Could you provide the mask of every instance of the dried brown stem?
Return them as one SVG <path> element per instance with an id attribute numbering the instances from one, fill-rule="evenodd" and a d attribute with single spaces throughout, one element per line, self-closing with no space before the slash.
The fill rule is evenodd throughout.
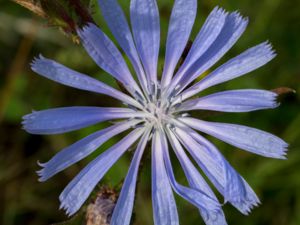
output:
<path id="1" fill-rule="evenodd" d="M 11 0 L 14 2 L 26 8 L 39 16 L 43 18 L 47 18 L 47 14 L 45 12 L 42 8 L 40 4 L 33 0 Z"/>

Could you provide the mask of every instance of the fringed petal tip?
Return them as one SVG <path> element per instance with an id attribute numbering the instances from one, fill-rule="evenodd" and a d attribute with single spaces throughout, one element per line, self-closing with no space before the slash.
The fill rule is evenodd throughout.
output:
<path id="1" fill-rule="evenodd" d="M 243 182 L 242 180 L 244 186 L 243 189 L 244 189 L 244 193 L 236 194 L 233 196 L 229 196 L 226 194 L 225 193 L 224 199 L 224 203 L 229 202 L 234 206 L 242 213 L 245 215 L 248 215 L 254 207 L 256 207 L 260 204 L 260 200 L 252 189 L 246 182 L 243 178 Z"/>
<path id="2" fill-rule="evenodd" d="M 212 11 L 209 16 L 215 19 L 223 18 L 227 16 L 228 16 L 229 12 L 228 12 L 224 9 L 222 7 L 216 6 Z"/>
<path id="3" fill-rule="evenodd" d="M 46 169 L 47 163 L 42 163 L 39 161 L 37 161 L 38 166 L 42 167 L 40 170 L 36 171 L 36 172 L 39 177 L 38 181 L 41 182 L 43 182 L 49 179 L 48 178 L 46 175 Z"/>
<path id="4" fill-rule="evenodd" d="M 28 129 L 28 125 L 32 123 L 35 120 L 36 116 L 36 111 L 32 111 L 32 113 L 25 115 L 22 117 L 22 123 L 21 121 L 22 129 L 23 129 L 30 133 L 30 130 Z"/>
<path id="5" fill-rule="evenodd" d="M 68 217 L 69 217 L 73 216 L 76 212 L 76 211 L 71 209 L 73 208 L 66 202 L 62 200 L 61 201 L 61 197 L 60 199 L 61 203 L 59 209 L 59 210 L 63 210 Z"/>
<path id="6" fill-rule="evenodd" d="M 40 182 L 44 182 L 48 179 L 44 176 L 45 174 L 45 169 L 43 169 L 36 171 L 36 172 L 39 177 L 38 181 Z"/>
<path id="7" fill-rule="evenodd" d="M 266 41 L 256 46 L 256 50 L 258 55 L 260 55 L 260 57 L 264 57 L 263 56 L 269 60 L 267 61 L 270 61 L 277 56 L 277 54 L 271 43 L 270 43 L 269 40 Z"/>
<path id="8" fill-rule="evenodd" d="M 274 109 L 280 106 L 281 104 L 281 102 L 279 102 L 279 94 L 274 92 L 272 92 L 273 94 L 272 102 L 273 100 L 273 106 L 269 108 L 271 109 Z"/>
<path id="9" fill-rule="evenodd" d="M 228 203 L 229 202 L 238 209 L 241 213 L 245 215 L 249 215 L 254 207 L 256 207 L 261 203 L 255 194 L 251 196 L 250 195 L 250 199 L 248 196 L 244 196 L 239 198 L 233 199 L 224 199 L 224 204 Z"/>
<path id="10" fill-rule="evenodd" d="M 286 160 L 287 159 L 287 155 L 289 144 L 283 141 L 283 146 L 282 144 L 281 152 L 277 153 L 279 154 L 278 157 L 273 157 L 275 158 L 283 160 Z"/>
<path id="11" fill-rule="evenodd" d="M 37 61 L 47 59 L 40 53 L 39 55 L 34 57 L 32 61 L 32 63 L 35 63 Z"/>
<path id="12" fill-rule="evenodd" d="M 259 202 L 250 202 L 252 203 L 246 202 L 241 202 L 237 203 L 242 206 L 241 207 L 239 210 L 242 214 L 247 215 L 249 215 L 254 208 L 257 207 L 259 207 L 257 206 L 261 203 Z"/>
<path id="13" fill-rule="evenodd" d="M 275 136 L 272 136 L 274 137 L 268 139 L 269 143 L 270 146 L 272 146 L 273 151 L 272 152 L 270 147 L 270 150 L 270 152 L 266 153 L 264 156 L 276 159 L 286 160 L 288 158 L 286 157 L 289 145 L 289 144 L 284 141 L 281 139 Z"/>
<path id="14" fill-rule="evenodd" d="M 239 11 L 235 11 L 231 13 L 230 12 L 229 16 L 233 16 L 234 17 L 236 22 L 235 22 L 237 27 L 241 25 L 239 24 L 243 24 L 244 28 L 245 27 L 247 26 L 249 22 L 249 18 L 247 17 L 242 16 Z"/>
<path id="15" fill-rule="evenodd" d="M 32 113 L 28 114 L 23 116 L 22 119 L 21 126 L 22 124 L 22 129 L 29 133 L 34 134 L 31 130 L 30 127 L 31 124 L 35 122 L 38 111 L 32 110 Z"/>
<path id="16" fill-rule="evenodd" d="M 73 207 L 72 206 L 67 200 L 63 194 L 62 193 L 59 197 L 60 204 L 59 209 L 60 210 L 64 210 L 67 215 L 68 216 L 70 217 L 71 216 L 75 213 L 74 210 L 72 210 Z"/>
<path id="17" fill-rule="evenodd" d="M 264 42 L 261 44 L 267 51 L 265 52 L 269 52 L 270 55 L 274 57 L 277 55 L 277 54 L 274 48 L 273 47 L 272 43 L 268 40 Z"/>
<path id="18" fill-rule="evenodd" d="M 211 14 L 218 15 L 218 16 L 215 17 L 223 16 L 227 16 L 229 14 L 226 10 L 219 6 L 217 6 L 212 10 Z"/>
<path id="19" fill-rule="evenodd" d="M 261 205 L 261 203 L 258 198 L 254 198 L 256 199 L 247 199 L 243 201 L 239 202 L 239 203 L 241 206 L 240 211 L 245 215 L 249 215 L 254 208 L 259 206 L 260 203 Z"/>
<path id="20" fill-rule="evenodd" d="M 45 60 L 49 60 L 46 58 L 41 54 L 37 55 L 39 56 L 34 57 L 31 63 L 30 64 L 31 68 L 35 73 L 37 69 Z"/>
<path id="21" fill-rule="evenodd" d="M 281 103 L 278 101 L 278 99 L 279 95 L 277 93 L 270 91 L 270 99 L 272 103 L 271 107 L 269 108 L 272 109 L 279 107 Z"/>
<path id="22" fill-rule="evenodd" d="M 77 33 L 81 39 L 84 39 L 86 33 L 90 31 L 91 29 L 95 28 L 100 29 L 93 23 L 87 23 L 86 25 L 80 28 L 77 28 Z"/>

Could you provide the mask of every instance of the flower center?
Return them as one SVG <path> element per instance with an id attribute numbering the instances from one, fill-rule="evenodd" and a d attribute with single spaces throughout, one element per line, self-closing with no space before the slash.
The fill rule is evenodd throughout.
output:
<path id="1" fill-rule="evenodd" d="M 157 85 L 151 85 L 151 87 L 149 87 L 150 93 L 144 98 L 143 96 L 136 92 L 134 96 L 137 101 L 142 105 L 143 105 L 143 112 L 146 113 L 145 117 L 141 118 L 144 123 L 143 125 L 138 125 L 140 126 L 157 127 L 163 127 L 169 124 L 171 124 L 170 123 L 172 119 L 176 119 L 178 116 L 182 116 L 182 114 L 177 114 L 174 110 L 178 105 L 180 103 L 173 105 L 172 106 L 172 102 L 174 99 L 174 94 L 173 93 L 169 94 L 169 98 L 165 96 L 166 93 L 163 94 L 160 86 L 159 84 Z"/>
<path id="2" fill-rule="evenodd" d="M 155 102 L 151 102 L 146 105 L 146 111 L 150 113 L 151 115 L 148 121 L 153 125 L 157 124 L 161 124 L 161 125 L 165 123 L 168 118 L 169 115 L 166 107 L 161 104 L 160 100 L 159 100 Z"/>

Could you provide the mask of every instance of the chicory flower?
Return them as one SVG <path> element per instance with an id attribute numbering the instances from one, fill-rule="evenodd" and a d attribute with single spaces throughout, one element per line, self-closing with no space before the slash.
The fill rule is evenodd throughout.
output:
<path id="1" fill-rule="evenodd" d="M 152 194 L 154 221 L 156 225 L 178 225 L 179 221 L 173 191 L 197 207 L 206 225 L 227 225 L 222 209 L 222 205 L 190 159 L 191 156 L 218 191 L 224 196 L 224 201 L 230 203 L 242 213 L 247 214 L 260 202 L 254 192 L 248 184 L 230 165 L 214 145 L 203 137 L 198 131 L 211 135 L 227 143 L 250 152 L 267 157 L 283 159 L 288 145 L 279 138 L 269 133 L 245 126 L 233 124 L 210 122 L 194 118 L 185 112 L 196 110 L 206 110 L 238 113 L 278 107 L 276 100 L 277 94 L 269 91 L 250 89 L 225 91 L 199 97 L 199 93 L 208 88 L 241 76 L 262 66 L 274 58 L 275 54 L 270 45 L 266 42 L 251 48 L 217 68 L 201 79 L 197 81 L 199 76 L 210 69 L 236 42 L 246 29 L 248 21 L 237 12 L 229 13 L 220 8 L 215 8 L 208 17 L 193 43 L 182 65 L 176 69 L 189 38 L 195 20 L 197 8 L 197 0 L 176 0 L 172 11 L 167 38 L 164 69 L 161 76 L 157 68 L 160 42 L 160 24 L 158 7 L 156 0 L 131 0 L 130 7 L 131 28 L 116 0 L 99 0 L 99 4 L 105 19 L 112 33 L 129 59 L 135 71 L 133 77 L 121 53 L 111 40 L 95 24 L 90 24 L 82 29 L 77 30 L 85 49 L 98 66 L 111 75 L 125 87 L 126 94 L 100 81 L 66 67 L 54 61 L 41 56 L 32 63 L 32 70 L 49 79 L 68 86 L 110 96 L 121 101 L 127 107 L 68 107 L 37 111 L 25 116 L 23 123 L 25 130 L 33 134 L 58 134 L 76 130 L 105 121 L 120 120 L 114 125 L 94 133 L 63 149 L 48 162 L 40 164 L 43 168 L 39 171 L 40 181 L 44 181 L 89 155 L 109 139 L 123 132 L 130 130 L 128 135 L 96 158 L 79 173 L 64 190 L 60 196 L 61 206 L 70 215 L 76 213 L 84 203 L 94 188 L 112 166 L 134 143 L 138 142 L 130 167 L 111 219 L 111 225 L 129 225 L 133 207 L 139 165 L 147 144 L 151 139 L 152 169 Z M 178 183 L 174 175 L 169 153 L 170 145 L 181 164 L 189 185 L 185 186 Z"/>

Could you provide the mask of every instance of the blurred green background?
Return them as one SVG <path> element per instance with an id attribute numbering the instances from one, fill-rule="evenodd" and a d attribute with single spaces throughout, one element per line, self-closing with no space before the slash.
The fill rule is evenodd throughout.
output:
<path id="1" fill-rule="evenodd" d="M 66 224 L 85 224 L 84 209 L 70 222 L 63 212 L 58 210 L 59 205 L 58 196 L 68 182 L 95 156 L 117 141 L 120 137 L 113 138 L 94 154 L 44 183 L 39 183 L 35 171 L 39 170 L 37 160 L 45 162 L 61 149 L 92 132 L 108 125 L 104 123 L 86 129 L 62 135 L 48 136 L 29 135 L 20 128 L 21 117 L 34 109 L 39 110 L 55 107 L 79 105 L 94 106 L 115 106 L 119 104 L 109 98 L 62 86 L 38 76 L 31 71 L 29 64 L 33 57 L 41 53 L 45 56 L 56 60 L 72 68 L 115 85 L 115 82 L 95 65 L 80 45 L 74 44 L 71 39 L 56 28 L 48 26 L 45 20 L 39 18 L 24 8 L 8 0 L 0 0 L 0 149 L 0 225 L 40 225 L 57 223 Z M 209 137 L 232 164 L 244 177 L 257 193 L 262 203 L 260 207 L 254 209 L 250 216 L 244 216 L 229 205 L 223 206 L 229 224 L 258 225 L 300 225 L 300 219 L 300 67 L 300 0 L 263 0 L 259 1 L 245 0 L 205 0 L 199 2 L 198 15 L 191 39 L 192 40 L 210 11 L 217 5 L 230 11 L 239 10 L 241 14 L 250 18 L 250 23 L 244 35 L 220 63 L 256 44 L 268 40 L 274 45 L 278 55 L 272 62 L 262 68 L 243 77 L 216 87 L 210 90 L 219 90 L 241 88 L 273 89 L 280 87 L 289 87 L 296 90 L 296 94 L 291 93 L 282 95 L 280 99 L 282 103 L 278 109 L 240 114 L 226 114 L 205 118 L 208 120 L 244 124 L 271 132 L 286 140 L 290 145 L 287 161 L 263 158 L 240 150 Z M 146 157 L 141 174 L 135 207 L 134 224 L 141 225 L 152 225 L 150 157 Z M 101 183 L 113 187 L 119 187 L 126 173 L 133 153 L 128 153 L 112 168 Z M 203 224 L 197 208 L 176 196 L 180 218 L 182 225 Z M 169 0 L 159 0 L 162 31 L 162 44 L 159 71 L 162 70 L 164 49 L 168 22 L 173 2 Z M 92 1 L 93 17 L 104 31 L 109 32 L 96 6 L 96 2 Z M 179 181 L 184 181 L 181 169 L 174 160 L 174 167 Z M 121 1 L 128 13 L 128 1 Z"/>

